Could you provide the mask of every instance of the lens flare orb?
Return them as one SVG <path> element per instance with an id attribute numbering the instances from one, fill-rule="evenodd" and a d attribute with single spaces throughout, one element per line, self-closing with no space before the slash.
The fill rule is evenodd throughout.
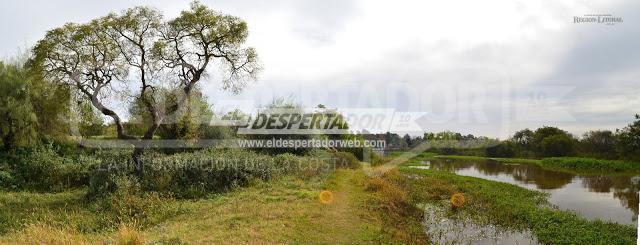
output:
<path id="1" fill-rule="evenodd" d="M 333 201 L 334 197 L 332 192 L 327 190 L 324 190 L 320 192 L 319 197 L 319 201 L 323 204 L 331 204 Z"/>

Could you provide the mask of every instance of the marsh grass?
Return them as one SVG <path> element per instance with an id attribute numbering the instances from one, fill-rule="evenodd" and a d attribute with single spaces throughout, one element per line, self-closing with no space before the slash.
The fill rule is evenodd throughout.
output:
<path id="1" fill-rule="evenodd" d="M 479 161 L 487 160 L 491 160 L 506 163 L 521 163 L 534 164 L 538 164 L 542 161 L 537 159 L 515 158 L 494 158 L 490 157 L 474 156 L 469 156 L 447 155 L 438 155 L 437 158 L 459 159 L 460 160 L 481 160 Z"/>
<path id="2" fill-rule="evenodd" d="M 555 157 L 551 158 L 545 158 L 539 163 L 542 167 L 550 169 L 568 169 L 572 170 L 595 171 L 633 171 L 637 172 L 640 171 L 640 163 L 635 163 L 623 161 L 615 160 L 609 160 L 589 158 L 569 157 Z"/>
<path id="3" fill-rule="evenodd" d="M 545 169 L 572 173 L 579 174 L 591 175 L 595 174 L 612 173 L 616 174 L 625 173 L 631 174 L 640 172 L 640 163 L 636 163 L 617 160 L 610 160 L 590 158 L 570 157 L 556 157 L 540 159 L 506 158 L 492 158 L 477 156 L 438 155 L 434 157 L 440 158 L 464 160 L 473 160 L 480 161 L 491 160 L 506 163 L 520 163 L 537 165 Z"/>
<path id="4" fill-rule="evenodd" d="M 426 202 L 439 202 L 457 192 L 464 193 L 466 200 L 465 204 L 462 208 L 474 220 L 482 224 L 492 224 L 511 229 L 521 230 L 529 229 L 542 244 L 636 244 L 636 227 L 609 222 L 585 220 L 573 212 L 557 210 L 549 205 L 546 194 L 509 184 L 490 181 L 472 177 L 460 176 L 448 172 L 402 167 L 400 169 L 403 174 L 411 176 L 409 191 L 412 201 L 415 205 Z"/>
<path id="5" fill-rule="evenodd" d="M 403 243 L 419 244 L 426 243 L 428 240 L 422 229 L 423 211 L 409 202 L 409 195 L 405 189 L 407 188 L 407 179 L 399 173 L 396 168 L 379 175 L 368 179 L 365 189 L 373 194 L 373 198 L 369 205 L 371 209 L 381 214 L 383 221 L 383 228 L 387 234 L 391 234 L 394 240 Z"/>

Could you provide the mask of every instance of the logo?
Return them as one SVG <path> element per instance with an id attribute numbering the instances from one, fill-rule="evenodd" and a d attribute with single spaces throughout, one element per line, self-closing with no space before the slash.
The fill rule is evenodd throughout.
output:
<path id="1" fill-rule="evenodd" d="M 573 18 L 573 22 L 577 24 L 580 23 L 591 23 L 609 25 L 614 25 L 619 23 L 623 23 L 623 19 L 622 17 L 614 16 L 610 14 L 586 14 L 588 15 L 580 16 L 574 16 Z"/>
<path id="2" fill-rule="evenodd" d="M 397 131 L 408 132 L 421 132 L 422 128 L 418 125 L 417 120 L 428 113 L 424 112 L 398 112 L 391 108 L 352 108 L 333 110 L 318 110 L 315 108 L 266 108 L 258 111 L 245 121 L 239 120 L 232 122 L 232 124 L 241 125 L 238 130 L 238 134 L 348 134 L 354 131 L 368 130 L 375 132 Z M 222 124 L 229 124 L 228 121 Z"/>

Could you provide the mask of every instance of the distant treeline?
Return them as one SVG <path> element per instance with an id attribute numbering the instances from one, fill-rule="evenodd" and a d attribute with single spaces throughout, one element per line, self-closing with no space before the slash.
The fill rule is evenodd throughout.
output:
<path id="1" fill-rule="evenodd" d="M 536 158 L 560 156 L 577 156 L 607 159 L 618 159 L 640 161 L 640 116 L 636 115 L 635 122 L 615 131 L 601 130 L 591 131 L 577 137 L 559 128 L 546 126 L 534 130 L 526 129 L 518 131 L 509 139 L 502 141 L 491 138 L 447 131 L 435 133 L 427 132 L 421 136 L 399 135 L 395 133 L 373 134 L 365 131 L 352 134 L 336 135 L 274 135 L 242 136 L 236 134 L 237 126 L 217 126 L 209 124 L 214 119 L 242 119 L 251 116 L 236 110 L 223 115 L 216 115 L 204 94 L 196 87 L 189 97 L 187 106 L 181 109 L 175 108 L 175 91 L 165 90 L 162 94 L 165 113 L 173 115 L 171 120 L 159 127 L 155 137 L 165 139 L 226 139 L 243 137 L 259 139 L 278 138 L 305 139 L 316 137 L 323 137 L 339 139 L 349 139 L 386 140 L 387 150 L 408 150 L 428 142 L 426 150 L 444 154 L 474 155 L 494 157 L 513 157 Z M 102 114 L 85 101 L 77 100 L 68 87 L 55 84 L 44 79 L 40 68 L 29 62 L 22 63 L 18 62 L 0 63 L 0 126 L 1 130 L 0 143 L 5 151 L 44 144 L 54 143 L 72 151 L 76 148 L 76 137 L 116 137 L 115 125 L 105 122 Z M 134 101 L 128 109 L 130 116 L 124 124 L 125 131 L 132 135 L 144 134 L 144 126 L 151 118 L 142 105 L 142 101 Z M 267 108 L 299 108 L 300 105 L 281 99 L 275 99 Z M 305 153 L 306 149 L 271 149 L 272 153 Z M 334 110 L 318 104 L 317 111 Z M 355 149 L 350 149 L 355 153 L 360 153 Z M 75 105 L 69 101 L 78 101 Z"/>
<path id="2" fill-rule="evenodd" d="M 567 156 L 573 156 L 606 159 L 616 159 L 640 162 L 640 115 L 635 115 L 635 121 L 623 128 L 615 131 L 603 130 L 588 131 L 579 138 L 557 127 L 545 126 L 534 130 L 528 129 L 519 130 L 510 138 L 503 141 L 482 136 L 475 136 L 471 134 L 464 135 L 459 133 L 448 131 L 433 133 L 428 132 L 420 136 L 400 135 L 388 132 L 383 134 L 364 134 L 365 139 L 386 139 L 387 151 L 408 150 L 423 145 L 427 151 L 443 154 L 471 155 L 493 157 L 506 157 L 537 158 Z"/>
<path id="3" fill-rule="evenodd" d="M 580 137 L 576 137 L 563 130 L 556 127 L 542 127 L 535 130 L 525 129 L 518 131 L 509 139 L 504 141 L 499 144 L 486 149 L 486 155 L 492 157 L 528 157 L 526 158 L 541 157 L 574 156 L 607 159 L 615 159 L 628 160 L 637 162 L 640 161 L 640 115 L 635 115 L 635 121 L 622 129 L 618 129 L 614 132 L 607 130 L 596 130 L 587 132 Z"/>

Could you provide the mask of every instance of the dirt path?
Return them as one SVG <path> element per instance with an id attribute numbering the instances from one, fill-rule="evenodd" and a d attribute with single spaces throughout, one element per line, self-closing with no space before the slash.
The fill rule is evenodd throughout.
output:
<path id="1" fill-rule="evenodd" d="M 364 191 L 364 186 L 365 176 L 363 172 L 358 170 L 337 170 L 327 182 L 326 188 L 333 193 L 334 199 L 330 204 L 321 204 L 319 208 L 321 212 L 320 216 L 309 224 L 326 234 L 319 238 L 325 242 L 350 243 L 354 243 L 372 241 L 377 241 L 380 239 L 379 234 L 381 230 L 379 220 L 376 220 L 376 216 L 371 214 L 366 207 L 366 202 L 369 194 Z"/>
<path id="2" fill-rule="evenodd" d="M 367 176 L 360 170 L 337 170 L 325 181 L 304 181 L 292 179 L 274 181 L 235 191 L 213 199 L 202 200 L 183 204 L 187 210 L 185 213 L 146 230 L 145 235 L 150 240 L 178 241 L 193 243 L 284 243 L 347 244 L 376 242 L 381 240 L 381 223 L 368 210 L 366 206 L 368 195 L 364 190 L 363 183 Z M 324 190 L 329 190 L 333 195 L 333 201 L 328 204 L 320 203 L 319 193 Z"/>

